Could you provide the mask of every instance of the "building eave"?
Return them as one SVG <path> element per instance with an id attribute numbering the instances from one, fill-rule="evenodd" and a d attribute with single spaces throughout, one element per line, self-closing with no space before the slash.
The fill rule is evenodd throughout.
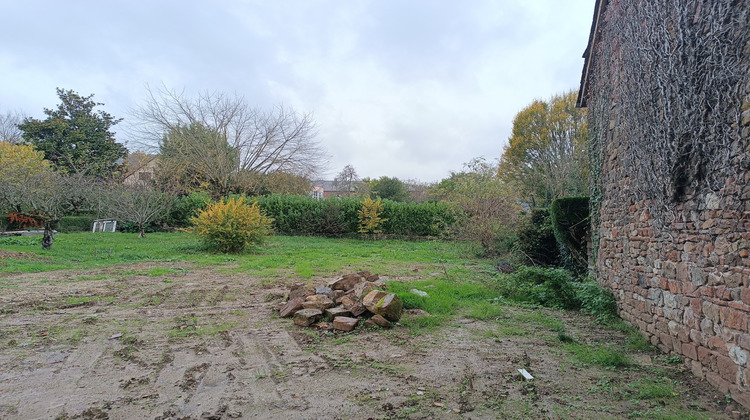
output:
<path id="1" fill-rule="evenodd" d="M 583 54 L 584 62 L 577 101 L 576 102 L 576 107 L 585 108 L 587 105 L 587 100 L 589 92 L 589 75 L 592 57 L 591 54 L 597 41 L 597 36 L 599 24 L 604 8 L 603 6 L 606 6 L 607 0 L 596 0 L 588 44 Z"/>

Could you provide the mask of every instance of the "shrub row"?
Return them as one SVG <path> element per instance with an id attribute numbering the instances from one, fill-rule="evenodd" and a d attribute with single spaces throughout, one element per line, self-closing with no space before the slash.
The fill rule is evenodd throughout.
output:
<path id="1" fill-rule="evenodd" d="M 298 195 L 271 195 L 247 199 L 257 202 L 260 208 L 266 215 L 274 220 L 273 227 L 277 233 L 291 235 L 314 235 L 334 237 L 359 234 L 359 211 L 362 207 L 362 199 L 353 197 L 319 200 L 311 197 Z M 419 203 L 407 203 L 382 200 L 383 210 L 379 217 L 384 220 L 379 228 L 383 234 L 410 237 L 440 236 L 457 221 L 459 216 L 454 207 L 444 203 L 429 202 Z M 165 226 L 173 228 L 185 228 L 191 226 L 190 219 L 212 202 L 209 196 L 203 192 L 175 198 L 171 212 L 163 220 L 155 221 L 145 228 L 149 231 L 159 231 Z M 118 228 L 123 231 L 132 231 L 133 227 L 126 223 L 121 223 Z"/>
<path id="2" fill-rule="evenodd" d="M 320 200 L 305 196 L 281 195 L 270 195 L 256 199 L 261 208 L 267 215 L 275 220 L 274 227 L 277 232 L 284 234 L 300 234 L 330 236 L 339 236 L 358 233 L 359 228 L 359 217 L 358 213 L 362 206 L 361 200 L 357 198 L 332 198 Z M 383 210 L 380 216 L 384 220 L 381 227 L 383 234 L 405 236 L 438 236 L 444 233 L 447 228 L 455 223 L 457 216 L 453 208 L 448 204 L 431 202 L 419 203 L 406 203 L 383 200 Z"/>
<path id="3" fill-rule="evenodd" d="M 58 231 L 63 233 L 84 232 L 91 231 L 92 229 L 95 216 L 91 215 L 80 215 L 78 216 L 68 216 L 62 217 L 57 227 Z"/>

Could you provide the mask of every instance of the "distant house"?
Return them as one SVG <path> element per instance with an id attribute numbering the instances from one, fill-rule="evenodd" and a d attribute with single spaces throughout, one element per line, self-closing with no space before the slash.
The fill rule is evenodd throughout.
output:
<path id="1" fill-rule="evenodd" d="M 312 197 L 319 200 L 324 198 L 324 191 L 323 187 L 317 186 L 313 186 L 312 189 L 309 194 Z"/>
<path id="2" fill-rule="evenodd" d="M 367 185 L 363 182 L 357 180 L 347 187 L 341 183 L 335 181 L 321 180 L 313 181 L 313 189 L 310 194 L 312 197 L 326 199 L 332 197 L 345 197 L 357 195 Z"/>
<path id="3" fill-rule="evenodd" d="M 158 166 L 158 158 L 154 155 L 150 155 L 140 152 L 132 152 L 124 161 L 125 172 L 124 176 L 123 183 L 127 185 L 134 185 L 138 183 L 147 183 L 152 181 L 155 177 Z"/>

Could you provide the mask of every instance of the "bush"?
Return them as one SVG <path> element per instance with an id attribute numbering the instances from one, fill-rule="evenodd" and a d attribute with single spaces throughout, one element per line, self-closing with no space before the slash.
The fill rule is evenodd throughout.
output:
<path id="1" fill-rule="evenodd" d="M 578 298 L 574 284 L 575 280 L 570 271 L 559 268 L 523 267 L 517 271 L 504 277 L 500 284 L 500 291 L 503 296 L 514 301 L 538 304 L 544 306 L 562 309 L 578 309 L 582 306 Z"/>
<path id="2" fill-rule="evenodd" d="M 521 223 L 517 232 L 516 250 L 522 253 L 527 262 L 537 265 L 547 266 L 554 265 L 559 262 L 560 258 L 559 247 L 553 231 L 552 223 L 548 209 L 538 208 L 540 209 L 532 209 L 525 217 Z"/>
<path id="3" fill-rule="evenodd" d="M 588 267 L 587 244 L 589 229 L 589 197 L 568 197 L 558 199 L 552 202 L 549 210 L 554 234 L 566 261 L 567 266 L 579 274 L 585 273 Z"/>
<path id="4" fill-rule="evenodd" d="M 450 205 L 443 203 L 433 202 L 411 203 L 397 202 L 389 200 L 383 200 L 383 210 L 382 215 L 384 219 L 383 226 L 384 233 L 408 236 L 439 236 L 445 231 L 447 227 L 455 224 L 456 218 L 456 213 Z"/>
<path id="5" fill-rule="evenodd" d="M 311 235 L 320 235 L 328 237 L 339 237 L 347 232 L 347 226 L 342 209 L 342 204 L 341 200 L 323 200 L 320 205 L 300 217 L 301 226 L 305 233 Z"/>
<path id="6" fill-rule="evenodd" d="M 180 197 L 175 197 L 172 209 L 165 219 L 166 224 L 173 227 L 186 227 L 190 225 L 190 219 L 196 215 L 199 210 L 205 209 L 208 204 L 213 202 L 207 192 L 196 192 Z"/>
<path id="7" fill-rule="evenodd" d="M 134 233 L 139 234 L 141 230 L 136 223 L 130 222 L 122 222 L 118 221 L 117 226 L 117 231 L 124 233 Z M 163 230 L 158 223 L 151 222 L 144 225 L 143 228 L 144 233 L 151 233 L 158 232 Z"/>
<path id="8" fill-rule="evenodd" d="M 87 232 L 92 230 L 94 220 L 95 220 L 94 216 L 66 216 L 62 217 L 57 227 L 57 230 L 63 233 Z"/>
<path id="9" fill-rule="evenodd" d="M 368 197 L 362 202 L 362 207 L 359 211 L 359 220 L 360 224 L 359 229 L 359 233 L 368 234 L 382 233 L 381 224 L 387 220 L 380 217 L 383 210 L 383 205 L 380 199 L 374 200 Z"/>
<path id="10" fill-rule="evenodd" d="M 243 251 L 247 245 L 260 245 L 264 243 L 266 238 L 271 232 L 273 220 L 265 215 L 261 210 L 257 202 L 248 203 L 244 197 L 232 198 L 211 204 L 205 209 L 199 211 L 197 215 L 189 219 L 194 226 L 184 230 L 201 236 L 206 244 L 217 249 L 221 252 L 226 252 L 238 253 Z"/>
<path id="11" fill-rule="evenodd" d="M 29 215 L 23 213 L 15 212 L 7 213 L 4 218 L 7 222 L 7 230 L 15 230 L 38 229 L 43 227 L 43 222 Z M 35 212 L 33 211 L 30 213 L 35 214 Z"/>
<path id="12" fill-rule="evenodd" d="M 617 306 L 614 294 L 600 285 L 594 278 L 590 277 L 585 281 L 575 284 L 576 292 L 579 301 L 581 305 L 581 310 L 593 316 L 601 323 L 607 323 L 617 318 Z"/>

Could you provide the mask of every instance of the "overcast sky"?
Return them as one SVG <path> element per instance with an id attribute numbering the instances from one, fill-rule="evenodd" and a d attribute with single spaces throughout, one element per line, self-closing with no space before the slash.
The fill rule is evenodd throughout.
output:
<path id="1" fill-rule="evenodd" d="M 397 176 L 401 179 L 441 180 L 473 158 L 483 156 L 491 160 L 500 156 L 509 136 L 515 114 L 532 101 L 578 88 L 595 0 L 376 0 L 152 1 L 0 0 L 0 112 L 17 111 L 42 119 L 44 109 L 57 107 L 56 87 L 71 89 L 104 104 L 103 109 L 116 117 L 128 118 L 128 110 L 143 102 L 147 85 L 194 92 L 219 91 L 243 95 L 253 106 L 268 107 L 283 103 L 301 112 L 314 112 L 321 142 L 331 156 L 326 178 L 332 178 L 347 164 L 353 165 L 361 177 Z M 116 128 L 118 141 L 128 142 L 119 124 Z"/>

